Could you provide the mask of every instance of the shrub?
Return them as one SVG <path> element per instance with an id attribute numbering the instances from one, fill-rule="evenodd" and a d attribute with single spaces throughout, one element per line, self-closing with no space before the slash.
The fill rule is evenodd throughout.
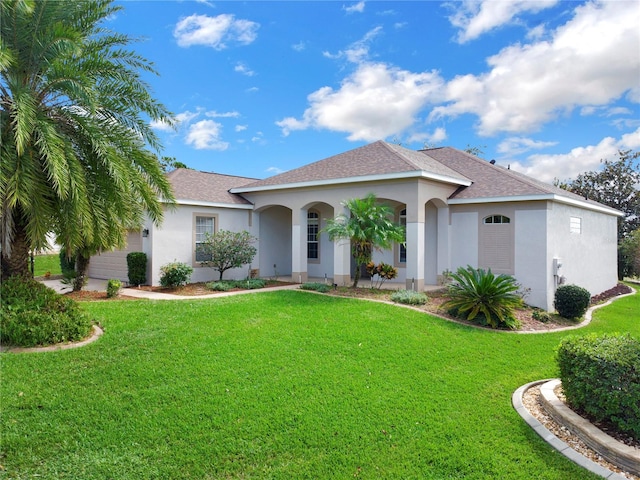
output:
<path id="1" fill-rule="evenodd" d="M 113 298 L 118 296 L 120 292 L 122 286 L 122 282 L 118 279 L 109 279 L 107 283 L 107 298 Z"/>
<path id="2" fill-rule="evenodd" d="M 188 282 L 193 271 L 193 268 L 185 263 L 175 261 L 164 265 L 160 269 L 161 273 L 160 284 L 164 287 L 176 287 L 185 285 Z"/>
<path id="3" fill-rule="evenodd" d="M 65 248 L 61 248 L 59 254 L 61 273 L 67 278 L 75 278 L 75 255 L 71 254 L 70 258 L 67 254 L 67 250 Z"/>
<path id="4" fill-rule="evenodd" d="M 320 293 L 325 293 L 330 291 L 331 290 L 331 286 L 323 283 L 317 282 L 309 282 L 301 284 L 300 289 L 312 291 L 316 291 Z"/>
<path id="5" fill-rule="evenodd" d="M 391 299 L 393 302 L 411 305 L 423 305 L 427 303 L 428 297 L 423 293 L 410 290 L 397 290 L 391 295 Z"/>
<path id="6" fill-rule="evenodd" d="M 34 280 L 15 277 L 11 277 L 2 281 L 0 288 L 0 297 L 2 301 L 0 308 L 0 342 L 12 345 L 27 347 L 42 345 L 49 345 L 62 342 L 79 340 L 86 337 L 89 333 L 91 328 L 91 322 L 88 316 L 81 311 L 77 303 L 71 299 L 57 293 L 53 290 Z"/>
<path id="7" fill-rule="evenodd" d="M 235 284 L 233 282 L 221 281 L 218 281 L 214 282 L 210 282 L 206 284 L 206 287 L 211 290 L 216 291 L 220 291 L 224 292 L 228 291 L 233 288 L 234 288 Z"/>
<path id="8" fill-rule="evenodd" d="M 366 264 L 366 272 L 370 275 L 371 279 L 371 287 L 380 289 L 383 283 L 387 280 L 391 280 L 397 277 L 398 273 L 398 269 L 391 265 L 384 263 L 376 264 L 372 261 Z M 376 276 L 379 278 L 374 283 L 374 278 Z"/>
<path id="9" fill-rule="evenodd" d="M 519 287 L 515 280 L 512 276 L 501 274 L 496 276 L 490 270 L 477 269 L 470 266 L 466 268 L 460 267 L 456 273 L 450 274 L 453 281 L 449 288 L 450 299 L 442 305 L 452 314 L 471 321 L 494 328 L 507 328 L 514 329 L 519 327 L 519 323 L 514 315 L 514 309 L 521 306 L 523 302 L 520 296 L 516 293 Z"/>
<path id="10" fill-rule="evenodd" d="M 266 282 L 262 279 L 254 278 L 252 279 L 248 279 L 236 281 L 235 284 L 238 288 L 255 289 L 265 288 Z"/>
<path id="11" fill-rule="evenodd" d="M 532 318 L 542 323 L 548 323 L 551 319 L 549 313 L 543 310 L 539 310 L 537 309 L 532 311 Z"/>
<path id="12" fill-rule="evenodd" d="M 129 284 L 138 286 L 146 283 L 146 278 L 147 256 L 144 252 L 131 252 L 126 256 L 127 262 Z"/>
<path id="13" fill-rule="evenodd" d="M 640 342 L 628 335 L 616 335 L 610 334 L 598 335 L 592 334 L 586 336 L 565 338 L 558 347 L 556 356 L 559 367 L 563 390 L 568 402 L 573 408 L 583 411 L 597 421 L 605 420 L 616 426 L 620 431 L 632 434 L 636 439 L 640 439 Z"/>
<path id="14" fill-rule="evenodd" d="M 554 298 L 554 306 L 560 316 L 570 319 L 579 318 L 583 316 L 589 306 L 591 295 L 586 289 L 575 285 L 561 285 L 556 290 Z"/>

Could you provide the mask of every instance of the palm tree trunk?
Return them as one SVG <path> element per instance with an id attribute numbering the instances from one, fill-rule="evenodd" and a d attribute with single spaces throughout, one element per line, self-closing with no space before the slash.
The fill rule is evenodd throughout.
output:
<path id="1" fill-rule="evenodd" d="M 81 291 L 87 280 L 86 275 L 90 261 L 90 257 L 85 257 L 82 253 L 78 253 L 76 257 L 76 275 L 73 282 L 73 291 Z"/>
<path id="2" fill-rule="evenodd" d="M 12 276 L 32 277 L 29 267 L 29 255 L 30 247 L 26 231 L 26 223 L 22 214 L 18 211 L 14 211 L 14 222 L 13 235 L 10 244 L 10 248 L 7 252 L 3 251 L 1 257 L 1 275 L 3 279 Z M 3 236 L 7 234 L 7 232 L 3 232 Z"/>

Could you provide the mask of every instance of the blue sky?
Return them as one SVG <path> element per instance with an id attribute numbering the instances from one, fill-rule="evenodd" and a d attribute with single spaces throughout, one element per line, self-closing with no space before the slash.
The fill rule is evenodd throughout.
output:
<path id="1" fill-rule="evenodd" d="M 123 10 L 110 20 L 108 28 L 142 39 L 132 47 L 154 64 L 160 75 L 147 77 L 155 96 L 173 112 L 178 126 L 172 131 L 162 124 L 152 124 L 164 145 L 163 153 L 199 170 L 259 178 L 263 178 L 382 139 L 414 149 L 430 146 L 477 147 L 485 153 L 481 156 L 546 181 L 572 178 L 584 171 L 597 169 L 602 158 L 614 158 L 618 149 L 640 149 L 640 5 L 639 1 L 477 1 L 407 1 L 315 1 L 123 1 Z"/>

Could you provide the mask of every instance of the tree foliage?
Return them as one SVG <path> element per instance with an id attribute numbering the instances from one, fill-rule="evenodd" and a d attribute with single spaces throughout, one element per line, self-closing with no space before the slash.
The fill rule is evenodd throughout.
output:
<path id="1" fill-rule="evenodd" d="M 93 253 L 125 245 L 127 229 L 139 227 L 147 214 L 156 224 L 162 220 L 163 211 L 159 198 L 172 203 L 173 195 L 157 158 L 148 148 L 159 150 L 160 144 L 149 124 L 149 119 L 172 123 L 169 112 L 153 98 L 141 73 L 156 73 L 151 63 L 128 48 L 133 39 L 104 28 L 102 24 L 121 9 L 109 0 L 95 0 L 79 2 L 8 0 L 0 3 L 1 32 L 0 51 L 0 216 L 3 275 L 28 275 L 27 259 L 29 250 L 44 248 L 47 232 L 55 232 L 58 242 L 69 251 L 78 252 L 86 259 Z"/>
<path id="2" fill-rule="evenodd" d="M 637 229 L 624 239 L 620 244 L 618 252 L 618 259 L 619 279 L 622 279 L 626 277 L 640 277 L 640 228 Z"/>
<path id="3" fill-rule="evenodd" d="M 619 150 L 617 160 L 601 160 L 603 166 L 601 170 L 582 173 L 574 180 L 567 183 L 557 183 L 560 187 L 587 198 L 624 212 L 624 216 L 618 219 L 618 237 L 619 241 L 625 238 L 633 231 L 640 227 L 640 192 L 639 188 L 640 182 L 640 151 Z"/>
<path id="4" fill-rule="evenodd" d="M 356 263 L 353 288 L 357 287 L 360 277 L 361 267 L 371 262 L 373 250 L 389 249 L 395 243 L 405 243 L 405 232 L 404 227 L 393 222 L 393 210 L 387 205 L 378 203 L 376 196 L 372 193 L 361 199 L 351 199 L 342 203 L 350 212 L 350 216 L 341 214 L 332 219 L 327 220 L 327 224 L 320 232 L 326 232 L 332 241 L 342 239 L 351 241 L 351 251 Z"/>
<path id="5" fill-rule="evenodd" d="M 213 234 L 206 234 L 205 241 L 200 244 L 201 253 L 210 259 L 201 263 L 205 266 L 211 267 L 219 272 L 219 280 L 222 280 L 223 273 L 227 270 L 251 263 L 258 250 L 252 245 L 257 239 L 245 231 L 235 232 L 231 231 L 221 230 Z"/>

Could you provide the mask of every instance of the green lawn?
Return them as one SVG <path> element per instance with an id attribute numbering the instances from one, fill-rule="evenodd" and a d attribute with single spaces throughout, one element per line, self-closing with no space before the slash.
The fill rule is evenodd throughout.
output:
<path id="1" fill-rule="evenodd" d="M 48 271 L 51 275 L 61 274 L 61 270 L 59 254 L 46 254 L 44 255 L 38 255 L 34 256 L 34 276 L 36 277 L 45 275 Z"/>
<path id="2" fill-rule="evenodd" d="M 106 332 L 98 342 L 79 349 L 40 354 L 2 354 L 0 397 L 4 478 L 76 479 L 216 479 L 220 478 L 319 479 L 331 478 L 404 479 L 596 479 L 546 445 L 511 408 L 511 393 L 525 382 L 557 376 L 553 350 L 567 333 L 528 335 L 480 330 L 444 321 L 412 310 L 381 304 L 294 291 L 282 291 L 208 300 L 164 302 L 124 301 L 86 303 L 84 307 L 102 323 Z M 592 324 L 579 332 L 628 331 L 640 337 L 640 294 L 617 302 L 596 314 Z"/>

